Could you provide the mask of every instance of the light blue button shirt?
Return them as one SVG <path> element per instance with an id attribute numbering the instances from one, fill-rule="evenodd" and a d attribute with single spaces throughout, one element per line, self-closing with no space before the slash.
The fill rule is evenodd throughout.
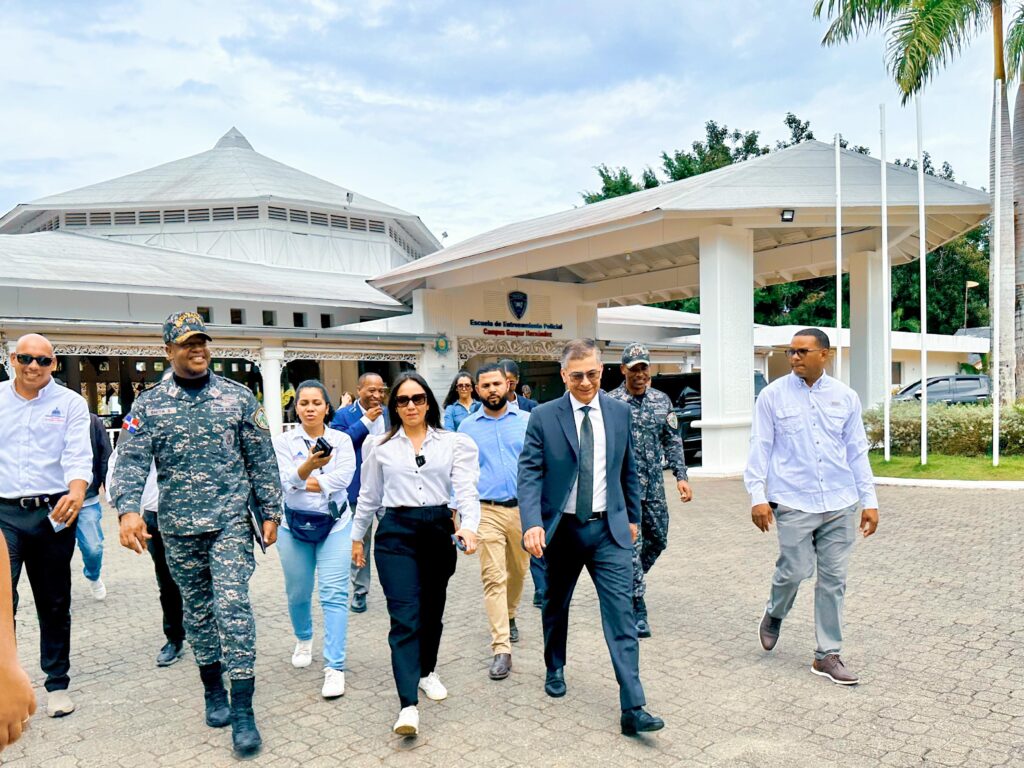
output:
<path id="1" fill-rule="evenodd" d="M 492 417 L 484 407 L 469 415 L 462 421 L 458 431 L 471 437 L 479 448 L 480 474 L 478 488 L 482 499 L 505 501 L 517 498 L 518 461 L 524 443 L 529 416 L 517 408 L 507 407 L 500 417 Z"/>
<path id="2" fill-rule="evenodd" d="M 72 480 L 83 480 L 88 484 L 92 483 L 93 468 L 89 413 L 84 397 L 52 380 L 30 401 L 17 394 L 12 381 L 0 382 L 0 498 L 16 498 L 44 495 L 68 490 Z"/>
<path id="3" fill-rule="evenodd" d="M 878 504 L 868 457 L 868 443 L 863 425 L 861 404 L 855 391 L 824 373 L 810 388 L 798 375 L 790 374 L 769 384 L 761 393 L 756 402 L 748 463 L 744 475 L 744 482 L 753 505 L 775 502 L 799 511 L 819 513 L 841 510 L 859 503 L 865 508 L 877 508 Z"/>

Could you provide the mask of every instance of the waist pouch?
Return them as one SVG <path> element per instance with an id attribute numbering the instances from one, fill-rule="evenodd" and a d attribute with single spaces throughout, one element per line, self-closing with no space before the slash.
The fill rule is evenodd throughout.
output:
<path id="1" fill-rule="evenodd" d="M 289 529 L 295 540 L 313 544 L 322 543 L 330 533 L 336 521 L 340 518 L 347 508 L 347 502 L 340 509 L 334 501 L 329 501 L 329 514 L 292 508 L 286 505 L 284 506 L 285 516 Z"/>

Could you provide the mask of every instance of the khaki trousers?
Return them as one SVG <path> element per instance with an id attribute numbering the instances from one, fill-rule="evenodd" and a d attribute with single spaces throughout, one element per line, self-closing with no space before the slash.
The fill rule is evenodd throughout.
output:
<path id="1" fill-rule="evenodd" d="M 522 530 L 518 507 L 506 507 L 482 503 L 480 523 L 478 529 L 480 563 L 485 605 L 492 637 L 492 649 L 494 654 L 511 653 L 509 621 L 515 618 L 518 604 L 523 590 L 525 574 L 529 566 L 529 555 L 522 547 Z"/>

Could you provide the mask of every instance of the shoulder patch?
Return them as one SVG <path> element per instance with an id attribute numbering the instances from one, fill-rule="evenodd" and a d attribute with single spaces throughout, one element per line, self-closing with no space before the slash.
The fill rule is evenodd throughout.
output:
<path id="1" fill-rule="evenodd" d="M 667 422 L 670 427 L 674 430 L 678 429 L 678 418 L 676 413 L 670 411 L 667 417 Z"/>
<path id="2" fill-rule="evenodd" d="M 269 422 L 264 408 L 261 404 L 253 413 L 252 420 L 255 425 L 262 430 L 269 432 L 270 430 Z"/>

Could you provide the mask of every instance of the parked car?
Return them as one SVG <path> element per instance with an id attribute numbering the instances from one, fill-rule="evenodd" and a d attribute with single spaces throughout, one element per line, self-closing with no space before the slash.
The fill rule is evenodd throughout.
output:
<path id="1" fill-rule="evenodd" d="M 929 403 L 942 402 L 948 404 L 968 404 L 989 403 L 991 396 L 990 381 L 988 376 L 959 374 L 933 377 L 928 378 L 927 395 Z M 904 388 L 892 398 L 896 401 L 904 401 L 921 400 L 921 382 L 919 381 Z"/>

